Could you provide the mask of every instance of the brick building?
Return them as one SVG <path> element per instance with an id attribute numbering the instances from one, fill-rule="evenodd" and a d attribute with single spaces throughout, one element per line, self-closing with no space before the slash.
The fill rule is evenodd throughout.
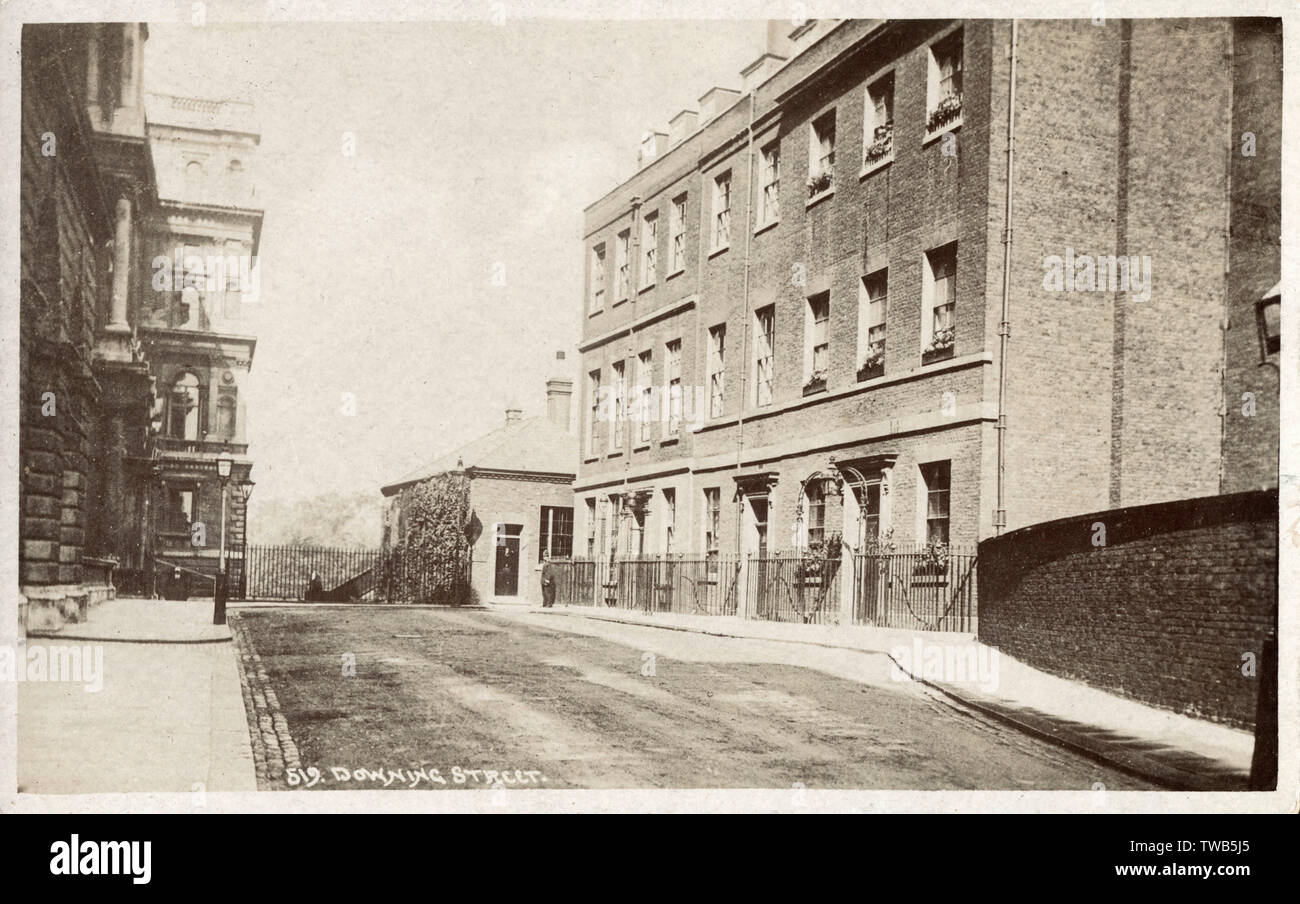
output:
<path id="1" fill-rule="evenodd" d="M 1013 28 L 1011 21 L 814 20 L 790 32 L 773 23 L 765 50 L 743 73 L 740 91 L 716 87 L 642 140 L 637 173 L 585 209 L 582 352 L 582 452 L 575 485 L 579 548 L 593 557 L 617 553 L 747 554 L 800 547 L 840 532 L 848 549 L 875 542 L 973 544 L 999 530 L 1088 511 L 1218 493 L 1243 481 L 1276 484 L 1276 372 L 1261 366 L 1254 303 L 1279 279 L 1280 24 L 1270 21 L 1195 20 L 1023 21 L 1015 24 L 1014 118 L 1009 118 Z M 1259 389 L 1259 414 L 1245 426 L 1223 403 L 1235 373 Z M 1000 374 L 1004 289 L 1010 339 Z M 1241 157 L 1242 132 L 1254 128 L 1253 157 Z M 1007 198 L 1008 146 L 1014 147 L 1013 196 Z"/>
<path id="2" fill-rule="evenodd" d="M 385 551 L 401 545 L 406 532 L 406 516 L 413 488 L 442 474 L 457 473 L 468 479 L 469 505 L 472 511 L 472 588 L 478 600 L 541 601 L 537 570 L 545 552 L 559 559 L 572 555 L 574 463 L 578 454 L 578 443 L 570 428 L 572 380 L 558 372 L 565 354 L 557 353 L 557 374 L 547 381 L 547 415 L 523 418 L 521 409 L 508 408 L 504 425 L 382 488 L 386 500 L 382 544 Z"/>
<path id="3" fill-rule="evenodd" d="M 141 594 L 151 589 L 145 577 L 154 561 L 164 457 L 157 438 L 167 409 L 156 384 L 165 367 L 144 329 L 159 301 L 154 282 L 159 224 L 169 224 L 167 180 L 156 166 L 158 138 L 149 121 L 143 87 L 143 52 L 149 29 L 138 23 L 24 25 L 22 40 L 20 243 L 21 258 L 19 559 L 20 617 L 23 626 L 54 625 L 84 616 L 87 607 L 115 595 L 119 584 Z"/>

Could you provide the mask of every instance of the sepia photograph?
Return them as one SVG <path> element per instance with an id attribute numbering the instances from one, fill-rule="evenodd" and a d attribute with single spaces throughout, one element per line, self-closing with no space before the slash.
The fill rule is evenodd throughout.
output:
<path id="1" fill-rule="evenodd" d="M 741 2 L 709 6 L 509 3 L 264 4 L 233 2 L 16 4 L 5 7 L 3 291 L 4 605 L 0 628 L 4 811 L 23 812 L 1275 812 L 1296 812 L 1296 450 L 1282 407 L 1299 374 L 1283 273 L 1283 5 L 912 7 Z"/>

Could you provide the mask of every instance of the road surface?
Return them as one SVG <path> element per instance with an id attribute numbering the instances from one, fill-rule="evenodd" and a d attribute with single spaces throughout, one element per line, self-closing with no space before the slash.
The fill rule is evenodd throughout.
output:
<path id="1" fill-rule="evenodd" d="M 308 772 L 314 789 L 443 788 L 482 787 L 485 781 L 551 788 L 713 788 L 1090 790 L 1100 781 L 1108 789 L 1146 789 L 1149 785 L 965 710 L 917 684 L 892 680 L 887 656 L 764 640 L 724 638 L 549 613 L 305 607 L 239 610 L 237 636 L 245 653 L 253 646 L 301 762 L 300 789 Z M 284 776 L 271 775 L 268 787 L 287 788 Z"/>

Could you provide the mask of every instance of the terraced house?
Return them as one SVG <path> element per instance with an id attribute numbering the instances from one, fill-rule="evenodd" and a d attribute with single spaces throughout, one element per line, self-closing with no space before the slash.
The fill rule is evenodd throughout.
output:
<path id="1" fill-rule="evenodd" d="M 585 210 L 586 287 L 581 345 L 583 439 L 577 481 L 575 548 L 603 564 L 578 595 L 641 594 L 649 605 L 679 608 L 709 587 L 710 609 L 779 618 L 931 626 L 970 606 L 964 550 L 1002 530 L 1097 509 L 1211 494 L 1276 472 L 1277 378 L 1255 341 L 1257 306 L 1279 274 L 1280 27 L 1256 20 L 1029 21 L 813 20 L 794 29 L 772 22 L 765 51 L 743 71 L 739 90 L 717 87 L 642 139 L 637 172 Z M 1271 408 L 1250 424 L 1235 424 L 1223 400 L 1232 363 Z M 703 563 L 683 577 L 654 565 L 626 591 L 607 564 L 667 556 Z M 1228 241 L 1239 219 L 1267 242 Z M 900 586 L 906 600 L 897 618 L 879 607 Z M 1252 156 L 1240 155 L 1243 131 L 1252 132 Z M 879 552 L 915 557 L 891 567 Z"/>

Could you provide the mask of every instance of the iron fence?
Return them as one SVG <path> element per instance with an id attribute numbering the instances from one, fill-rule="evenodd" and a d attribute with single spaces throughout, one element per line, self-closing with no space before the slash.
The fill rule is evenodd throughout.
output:
<path id="1" fill-rule="evenodd" d="M 840 582 L 841 559 L 838 555 L 827 557 L 809 556 L 799 551 L 765 557 L 751 556 L 747 561 L 748 578 L 747 617 L 764 620 L 813 624 L 835 624 L 839 622 L 841 601 Z"/>
<path id="2" fill-rule="evenodd" d="M 470 574 L 471 558 L 468 549 L 449 556 L 414 550 L 381 550 L 376 549 L 249 545 L 244 554 L 243 581 L 231 585 L 246 599 L 323 601 L 328 602 L 413 602 L 461 605 L 470 601 Z"/>
<path id="3" fill-rule="evenodd" d="M 852 598 L 854 623 L 901 629 L 964 632 L 972 631 L 976 614 L 976 552 L 972 549 L 954 547 L 939 551 L 922 545 L 910 549 L 860 552 L 854 555 Z"/>
<path id="4" fill-rule="evenodd" d="M 670 612 L 683 614 L 736 615 L 738 608 L 740 566 L 737 559 L 719 556 L 690 558 L 671 555 L 643 555 L 612 560 L 573 559 L 557 561 L 557 601 L 571 605 L 602 606 L 651 612 Z"/>

